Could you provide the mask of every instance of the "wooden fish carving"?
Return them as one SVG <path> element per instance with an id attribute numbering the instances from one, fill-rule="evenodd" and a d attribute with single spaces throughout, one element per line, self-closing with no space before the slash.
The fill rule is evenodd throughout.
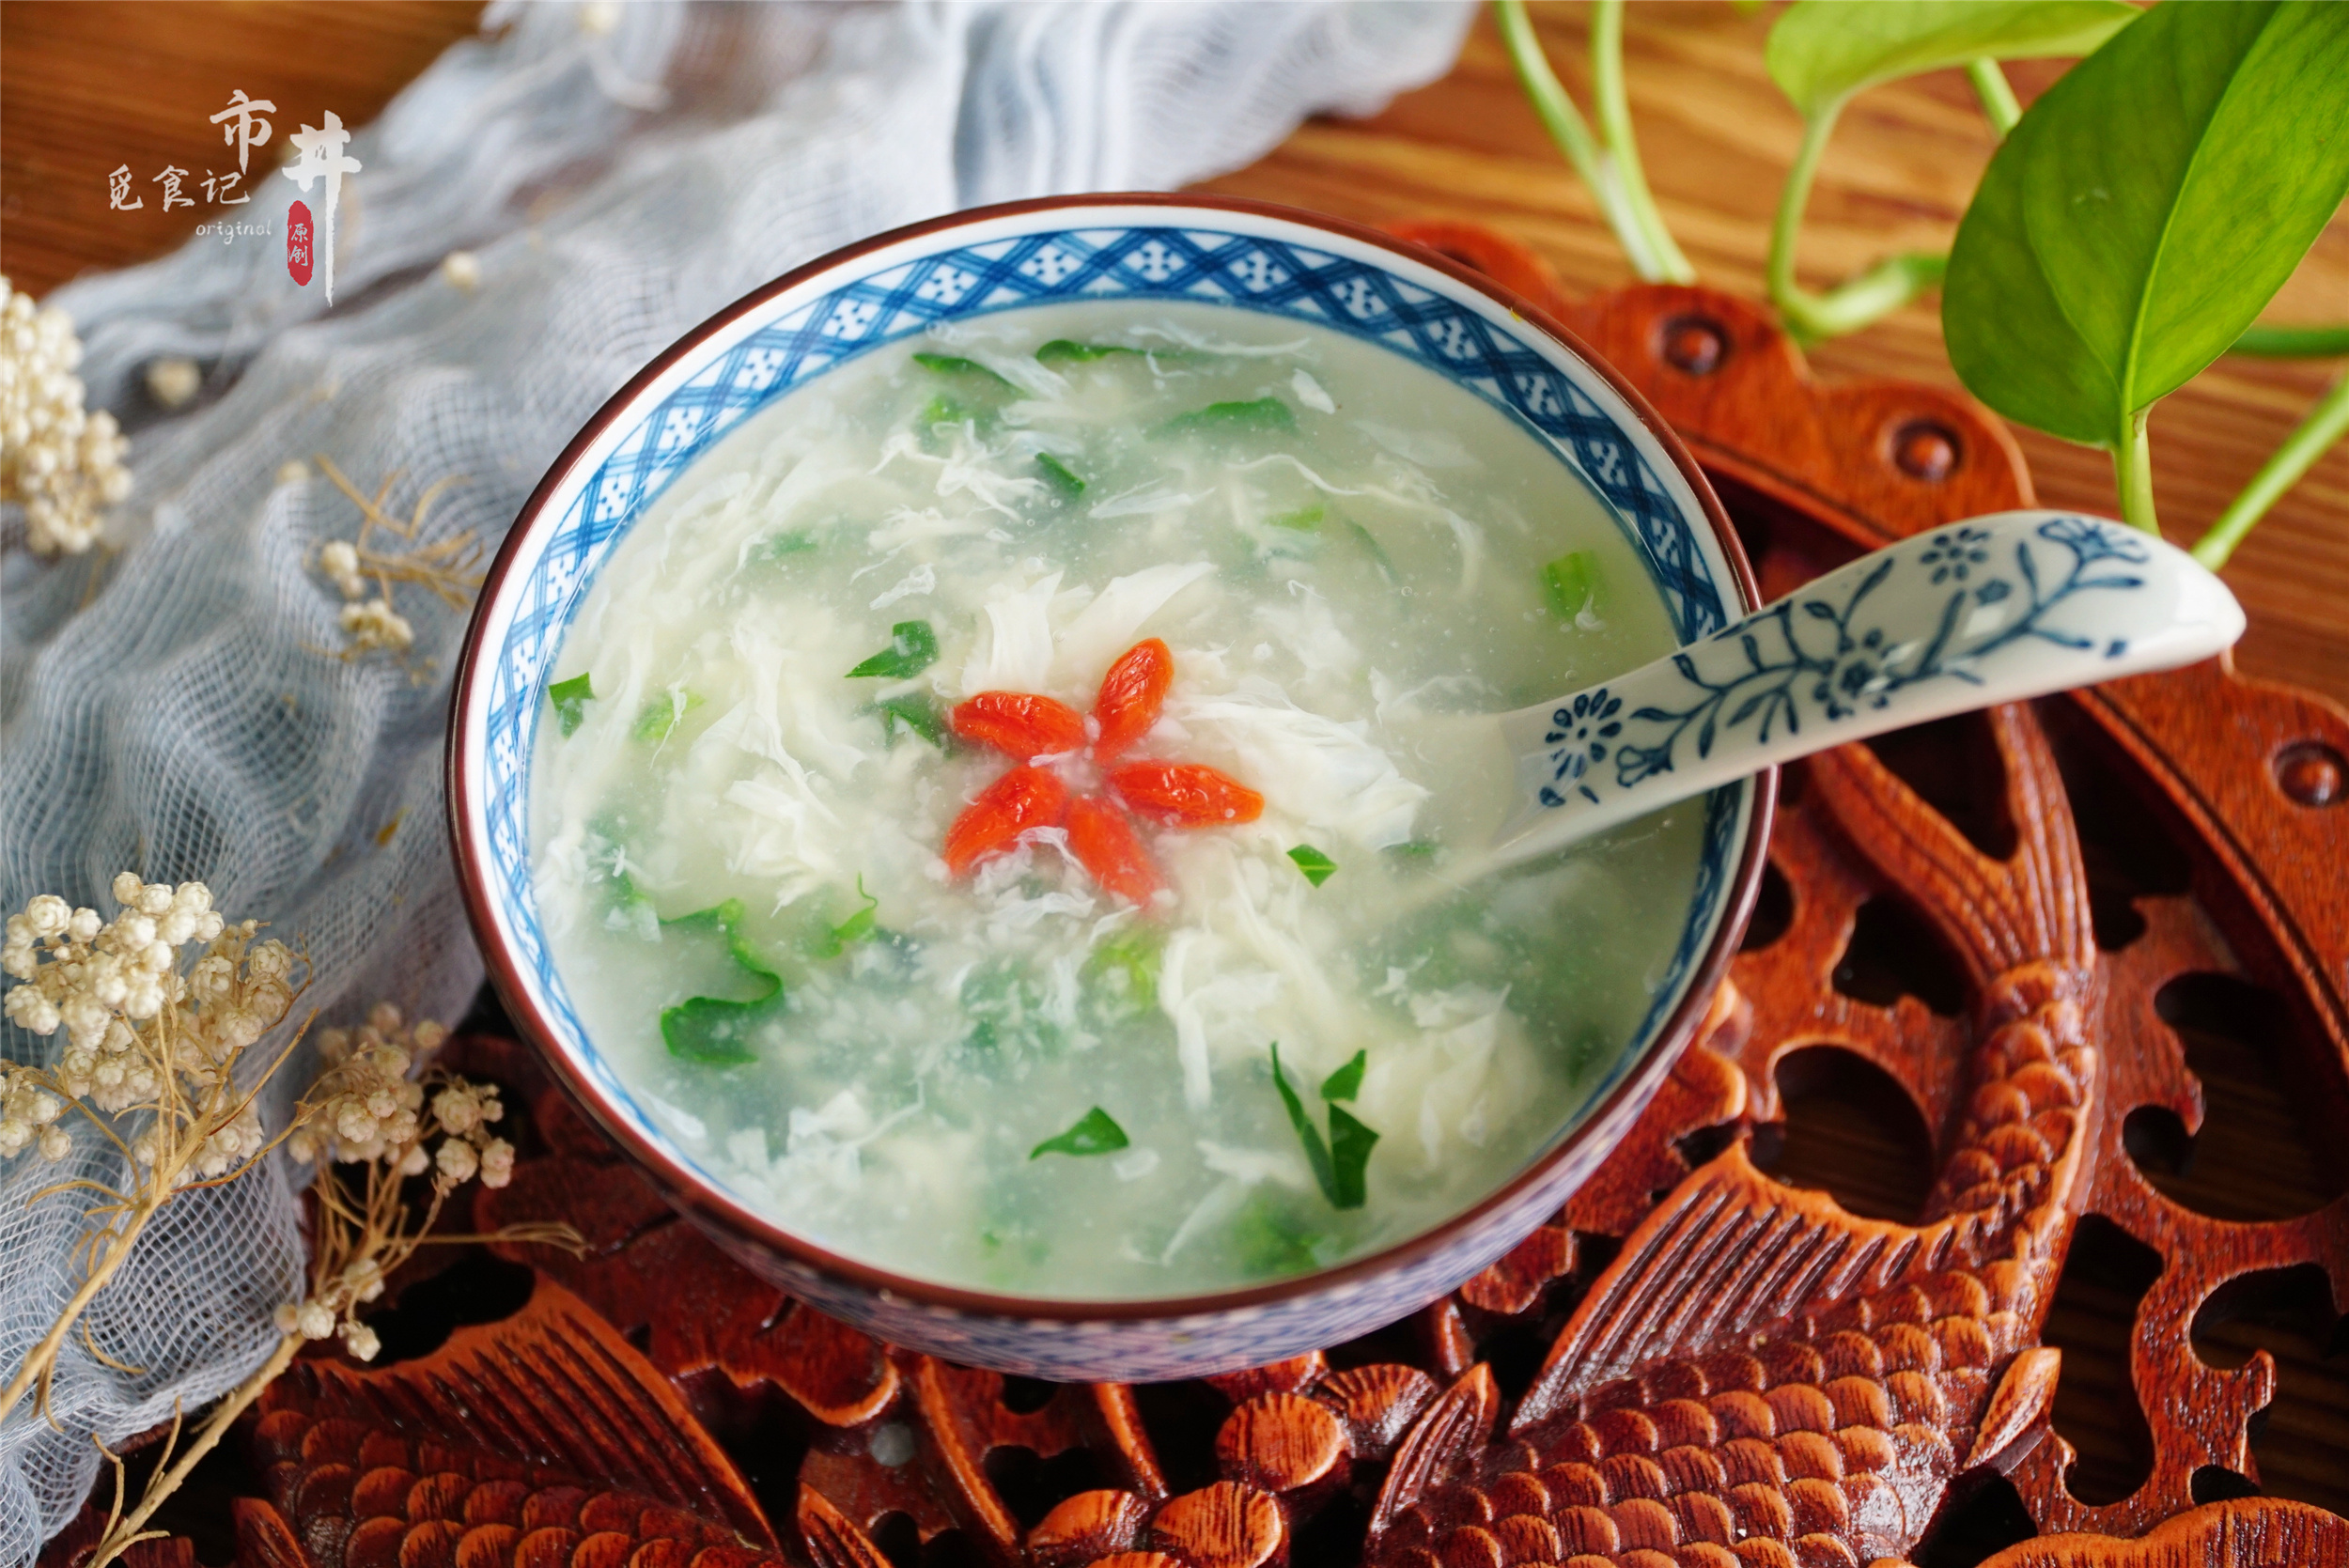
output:
<path id="1" fill-rule="evenodd" d="M 1423 1417 L 1398 1453 L 1372 1523 L 1372 1560 L 1398 1568 L 1494 1568 L 1525 1561 L 1652 1568 L 1823 1568 L 1906 1560 L 1960 1470 L 2011 1465 L 2045 1432 L 2058 1354 L 2036 1343 L 2067 1240 L 2095 1109 L 2097 984 L 2085 879 L 2055 764 L 2027 713 L 2003 708 L 1991 721 L 2009 760 L 2009 809 L 2020 844 L 2003 863 L 1983 855 L 1859 747 L 1812 761 L 1811 781 L 1861 846 L 1893 846 L 1878 868 L 1911 887 L 1969 973 L 1978 1000 L 1971 1094 L 1921 1226 L 1862 1219 L 1760 1173 L 1738 1142 L 1694 1173 L 1636 1229 L 1582 1301 L 1496 1445 L 1487 1437 L 1497 1401 L 1458 1389 Z"/>
<path id="2" fill-rule="evenodd" d="M 316 1359 L 299 1362 L 265 1396 L 253 1441 L 271 1498 L 239 1502 L 240 1568 L 762 1568 L 787 1560 L 740 1473 L 689 1413 L 680 1396 L 605 1321 L 560 1286 L 542 1279 L 525 1310 L 494 1326 L 459 1330 L 438 1353 L 378 1372 L 361 1372 Z"/>

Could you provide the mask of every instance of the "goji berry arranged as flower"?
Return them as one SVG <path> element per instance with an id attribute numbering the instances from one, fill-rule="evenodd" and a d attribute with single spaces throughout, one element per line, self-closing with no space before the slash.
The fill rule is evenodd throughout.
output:
<path id="1" fill-rule="evenodd" d="M 961 875 L 989 854 L 1011 847 L 1022 833 L 1038 827 L 1066 827 L 1069 850 L 1103 888 L 1146 908 L 1162 882 L 1128 814 L 1139 814 L 1165 826 L 1189 829 L 1235 825 L 1255 820 L 1263 810 L 1263 797 L 1209 766 L 1157 760 L 1117 761 L 1157 725 L 1173 676 L 1173 656 L 1164 642 L 1154 638 L 1136 644 L 1112 665 L 1101 685 L 1090 721 L 1056 699 L 1034 693 L 985 691 L 956 706 L 948 720 L 960 737 L 1002 751 L 1019 764 L 982 791 L 948 829 L 943 854 L 951 873 Z M 1083 757 L 1100 768 L 1107 792 L 1071 791 L 1052 763 Z"/>

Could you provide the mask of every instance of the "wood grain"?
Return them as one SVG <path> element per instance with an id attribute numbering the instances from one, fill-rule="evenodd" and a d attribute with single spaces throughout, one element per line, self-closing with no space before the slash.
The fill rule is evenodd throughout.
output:
<path id="1" fill-rule="evenodd" d="M 0 271 L 36 293 L 81 272 L 160 255 L 217 209 L 162 210 L 147 178 L 168 162 L 196 172 L 223 166 L 218 129 L 207 122 L 235 86 L 280 104 L 281 133 L 327 107 L 360 125 L 444 46 L 473 30 L 474 0 L 169 4 L 127 0 L 8 1 L 0 14 Z M 1517 92 L 1491 25 L 1480 19 L 1455 69 L 1367 121 L 1308 123 L 1266 160 L 1204 187 L 1377 222 L 1446 216 L 1487 223 L 1532 241 L 1578 294 L 1623 285 L 1629 274 L 1592 205 Z M 1648 173 L 1666 217 L 1705 283 L 1759 300 L 1769 218 L 1800 124 L 1762 70 L 1768 18 L 1718 4 L 1632 5 L 1626 32 L 1629 93 Z M 1994 144 L 1962 78 L 1949 72 L 1872 90 L 1848 109 L 1814 188 L 1802 261 L 1806 282 L 1823 286 L 1894 250 L 1943 246 Z M 2349 699 L 2349 447 L 2327 456 L 2240 551 L 2227 576 L 2251 613 L 2241 667 Z M 2339 367 L 2227 359 L 2167 401 L 2155 421 L 2156 484 L 2169 533 L 2189 540 L 2258 467 Z M 1811 356 L 1823 376 L 1889 376 L 1955 389 L 1930 300 Z M 2017 434 L 2044 503 L 2111 512 L 2115 504 L 2104 454 L 2024 431 Z M 2349 224 L 2335 222 L 2271 311 L 2280 320 L 2349 318 Z M 1536 21 L 1562 75 L 1587 103 L 1585 7 L 1537 4 Z M 105 174 L 128 162 L 148 201 L 137 213 L 107 210 Z M 2019 66 L 2012 72 L 2026 101 L 2056 73 L 2053 66 Z"/>
<path id="2" fill-rule="evenodd" d="M 11 2 L 0 8 L 0 268 L 19 288 L 39 294 L 84 272 L 122 266 L 164 253 L 187 238 L 197 224 L 257 210 L 209 206 L 201 181 L 206 172 L 234 170 L 235 153 L 208 117 L 226 105 L 234 89 L 276 103 L 271 142 L 251 151 L 244 184 L 250 189 L 275 168 L 292 132 L 333 109 L 347 126 L 362 126 L 451 42 L 474 31 L 479 0 L 380 0 L 368 5 L 276 4 L 249 0 L 172 5 L 147 0 L 80 0 L 72 5 Z M 196 205 L 165 210 L 153 177 L 168 164 L 191 171 L 181 189 Z M 140 209 L 116 211 L 109 207 L 107 174 L 127 163 Z"/>
<path id="3" fill-rule="evenodd" d="M 1551 147 L 1515 86 L 1496 34 L 1482 19 L 1450 74 L 1366 121 L 1309 123 L 1262 163 L 1206 185 L 1211 191 L 1299 205 L 1373 223 L 1445 217 L 1483 223 L 1525 239 L 1558 267 L 1572 295 L 1622 287 L 1633 279 L 1587 194 Z M 1770 218 L 1801 122 L 1762 70 L 1762 47 L 1770 18 L 1715 4 L 1632 4 L 1625 29 L 1628 90 L 1645 167 L 1665 217 L 1705 285 L 1760 301 Z M 1996 144 L 1961 75 L 1951 71 L 1870 90 L 1847 109 L 1814 187 L 1801 256 L 1804 282 L 1823 287 L 1895 251 L 1944 247 Z M 2240 667 L 2349 699 L 2349 445 L 2326 457 L 2240 550 L 2226 575 L 2251 614 Z M 2188 543 L 2255 471 L 2341 367 L 2227 358 L 2164 403 L 2153 422 L 2157 494 L 2169 536 Z M 1810 354 L 1822 378 L 1889 376 L 1954 391 L 1958 384 L 1942 349 L 1937 301 L 1929 300 Z M 2109 464 L 2103 453 L 2017 429 L 2042 505 L 2115 512 Z M 2336 219 L 2269 312 L 2278 320 L 2349 319 L 2349 224 Z M 1535 21 L 1562 77 L 1587 106 L 1587 9 L 1579 4 L 1537 4 Z M 2016 66 L 2011 75 L 2027 102 L 2057 71 L 2047 66 Z"/>
<path id="4" fill-rule="evenodd" d="M 2080 1205 L 2154 1242 L 2170 1265 L 2152 1281 L 2039 1274 L 2023 1292 L 2069 1358 L 2048 1413 L 2041 1362 L 2002 1383 L 1952 1383 L 1964 1449 L 2051 1421 L 2059 1438 L 2005 1460 L 2044 1527 L 2143 1531 L 2163 1560 L 2248 1561 L 2294 1529 L 2293 1560 L 2335 1560 L 2340 1521 L 2246 1501 L 2183 1514 L 2201 1462 L 2246 1471 L 2245 1421 L 2274 1391 L 2261 1477 L 2272 1493 L 2340 1504 L 2345 1427 L 2338 1311 L 2349 1247 L 2339 1159 L 2321 1134 L 2341 1115 L 2345 919 L 2314 918 L 2340 900 L 2340 813 L 2302 795 L 2328 787 L 2292 748 L 2349 746 L 2339 709 L 2209 672 L 2046 712 L 2073 800 L 2095 799 L 2063 897 L 2118 900 L 2147 930 L 2111 952 L 2058 955 L 2076 971 L 2097 964 L 2110 1108 L 2093 1136 L 2066 1136 L 2098 1174 Z M 817 1561 L 879 1568 L 867 1530 L 899 1517 L 919 1543 L 959 1529 L 997 1560 L 1237 1568 L 1288 1557 L 1340 1487 L 1377 1488 L 1382 1520 L 1420 1508 L 1446 1564 L 1563 1560 L 1586 1529 L 1621 1544 L 1712 1523 L 1710 1514 L 1569 1499 L 1573 1460 L 1534 1476 L 1485 1441 L 1496 1405 L 1486 1363 L 1512 1334 L 1548 1345 L 1578 1294 L 1595 1293 L 1612 1254 L 1575 1236 L 1623 1236 L 1697 1163 L 1708 1129 L 1774 1121 L 1797 1096 L 1781 1072 L 1798 1037 L 1883 1063 L 1944 1154 L 1963 1130 L 1967 1020 L 1925 1004 L 1930 981 L 1894 975 L 1896 996 L 1869 1004 L 1850 970 L 1865 908 L 1915 885 L 1855 855 L 1851 788 L 1790 810 L 1777 854 L 1796 891 L 1789 930 L 1752 950 L 1658 1109 L 1563 1218 L 1421 1324 L 1422 1370 L 1390 1345 L 1232 1381 L 1204 1476 L 1167 1484 L 1131 1394 L 1103 1387 L 1015 1410 L 1002 1383 L 905 1358 L 728 1278 L 732 1267 L 658 1205 L 614 1199 L 606 1250 L 568 1280 L 703 1408 L 775 1395 L 827 1433 L 806 1451 L 796 1518 Z M 1636 293 L 1592 303 L 1577 319 L 1668 411 L 1770 538 L 1763 571 L 1781 591 L 1852 543 L 1929 522 L 1963 496 L 2111 508 L 2105 458 L 2023 432 L 2005 442 L 1953 393 L 1930 305 L 1811 355 L 1823 394 L 1738 299 Z M 330 106 L 356 124 L 471 20 L 470 7 L 389 4 L 351 10 L 299 5 L 0 7 L 1 265 L 30 287 L 167 248 L 205 211 L 108 213 L 104 171 L 217 161 L 210 114 L 234 85 L 280 102 L 280 125 Z M 1629 281 L 1587 199 L 1542 140 L 1482 22 L 1455 70 L 1367 122 L 1308 124 L 1267 160 L 1211 187 L 1367 219 L 1481 221 L 1527 240 L 1582 299 Z M 1769 213 L 1798 125 L 1759 70 L 1766 22 L 1723 6 L 1637 6 L 1628 34 L 1633 104 L 1663 209 L 1708 284 L 1755 302 Z M 1805 276 L 1827 283 L 1892 249 L 1943 244 L 1992 143 L 1955 77 L 1881 88 L 1850 112 L 1814 196 Z M 2349 697 L 2349 454 L 2335 452 L 2252 539 L 2230 574 L 2254 619 L 2243 666 Z M 2158 480 L 2173 536 L 2195 533 L 2317 393 L 2326 368 L 2226 361 L 2171 401 L 2156 423 Z M 1723 423 L 1657 367 L 1652 338 L 1673 298 L 1703 305 L 1775 379 Z M 1823 1141 L 1792 1140 L 1776 1174 L 1875 1188 L 1873 1212 L 1904 1225 L 1900 1148 L 1863 1114 Z M 1970 462 L 1929 497 L 1873 462 L 1876 430 L 1906 409 L 1939 407 L 1967 436 Z M 1027 1520 L 996 1495 L 988 1454 L 1091 1457 L 1096 1485 Z M 2349 232 L 2337 223 L 2286 291 L 2279 318 L 2349 317 Z M 2172 887 L 2107 821 L 2131 795 L 2166 802 L 2155 815 L 2192 864 Z M 894 1416 L 922 1426 L 928 1482 L 872 1460 L 861 1436 Z M 2173 1019 L 2154 1003 L 2181 969 L 2232 976 L 2245 988 Z M 2111 1544 L 2048 1536 L 2012 1564 L 2153 1561 Z M 1579 88 L 1583 10 L 1540 8 L 1555 59 Z M 2142 1116 L 2170 1116 L 2201 1163 L 2167 1165 L 2136 1139 Z M 544 1173 L 608 1157 L 548 1130 Z M 520 1179 L 503 1204 L 576 1199 L 576 1184 Z M 2130 1474 L 2130 1415 L 2160 1452 L 2141 1491 Z M 2101 1389 L 2084 1342 L 2103 1336 L 2120 1348 Z M 1834 1523 L 1833 1499 L 1788 1485 L 1789 1504 Z M 2043 743 L 1999 732 L 2008 775 Z M 292 1562 L 255 1527 L 246 1560 Z M 1936 1355 L 1971 1353 L 1962 1325 Z M 2027 100 L 2050 70 L 2015 72 Z"/>

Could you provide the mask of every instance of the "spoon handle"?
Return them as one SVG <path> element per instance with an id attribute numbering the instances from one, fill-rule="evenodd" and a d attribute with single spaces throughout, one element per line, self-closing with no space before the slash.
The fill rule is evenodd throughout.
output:
<path id="1" fill-rule="evenodd" d="M 2033 509 L 2002 513 L 1951 524 L 1864 556 L 1703 640 L 1595 688 L 1501 717 L 1502 736 L 1515 761 L 1518 800 L 1493 846 L 1521 859 L 1807 753 L 1946 715 L 2200 660 L 2231 645 L 2245 629 L 2244 613 L 2225 585 L 2183 551 L 2150 535 L 2103 519 Z"/>

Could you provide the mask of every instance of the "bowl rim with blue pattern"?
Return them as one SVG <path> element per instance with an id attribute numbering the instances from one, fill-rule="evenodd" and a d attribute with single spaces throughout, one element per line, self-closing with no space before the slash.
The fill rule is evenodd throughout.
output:
<path id="1" fill-rule="evenodd" d="M 546 682 L 568 625 L 614 547 L 677 474 L 747 416 L 831 366 L 947 319 L 1073 298 L 1203 300 L 1338 328 L 1443 371 L 1546 440 L 1626 527 L 1685 644 L 1759 605 L 1753 575 L 1720 504 L 1682 442 L 1623 378 L 1561 324 L 1493 281 L 1434 252 L 1342 219 L 1268 204 L 1198 195 L 1116 194 L 1045 198 L 977 209 L 902 227 L 837 250 L 748 294 L 688 332 L 604 404 L 556 459 L 520 512 L 485 580 L 460 656 L 445 756 L 450 831 L 466 909 L 498 994 L 565 1087 L 679 1210 L 739 1260 L 815 1305 L 901 1343 L 1003 1371 L 1055 1377 L 1130 1380 L 1196 1374 L 1263 1362 L 1370 1330 L 1458 1286 L 1546 1220 L 1627 1132 L 1692 1036 L 1739 940 L 1758 893 L 1778 781 L 1774 770 L 1714 792 L 1689 920 L 1654 1009 L 1594 1099 L 1519 1172 L 1477 1203 L 1408 1240 L 1321 1270 L 1245 1287 L 1172 1297 L 1093 1299 L 997 1295 L 909 1277 L 841 1255 L 758 1214 L 667 1141 L 597 1052 L 571 1010 L 537 921 L 530 885 L 528 769 Z"/>

